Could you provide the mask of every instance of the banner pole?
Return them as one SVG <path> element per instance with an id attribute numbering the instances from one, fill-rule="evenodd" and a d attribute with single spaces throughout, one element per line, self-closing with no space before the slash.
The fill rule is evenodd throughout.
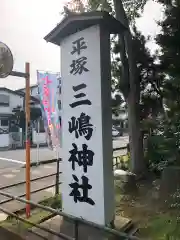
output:
<path id="1" fill-rule="evenodd" d="M 37 163 L 35 164 L 39 165 L 39 155 L 40 141 L 39 143 L 40 138 L 39 133 L 40 135 L 40 118 L 38 118 L 37 123 Z"/>
<path id="2" fill-rule="evenodd" d="M 30 199 L 30 65 L 31 64 L 27 63 L 25 65 L 26 79 L 25 77 L 26 83 L 26 90 L 25 94 L 26 102 L 26 200 L 29 201 Z M 30 216 L 30 204 L 26 204 L 26 218 L 29 218 Z"/>
<path id="3" fill-rule="evenodd" d="M 59 159 L 60 161 L 59 156 L 58 148 L 56 146 L 56 151 L 57 163 L 57 167 L 56 172 L 57 170 L 56 175 L 56 187 L 55 192 L 57 196 L 59 193 Z"/>

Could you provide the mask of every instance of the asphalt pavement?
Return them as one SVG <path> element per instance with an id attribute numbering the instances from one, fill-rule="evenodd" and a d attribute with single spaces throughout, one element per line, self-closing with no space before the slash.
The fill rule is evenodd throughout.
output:
<path id="1" fill-rule="evenodd" d="M 19 150 L 18 148 L 17 150 L 1 151 L 0 152 L 0 170 L 2 171 L 3 169 L 10 168 L 17 168 L 22 167 L 25 163 L 25 157 L 26 153 L 25 149 Z M 35 162 L 39 161 L 40 162 L 46 160 L 54 159 L 56 155 L 55 156 L 55 152 L 54 152 L 48 148 L 43 147 L 38 149 L 36 148 L 32 148 L 31 151 L 31 162 Z M 122 136 L 114 139 L 113 140 L 113 148 L 117 148 L 126 146 L 129 140 L 128 136 Z M 120 150 L 122 151 L 117 151 L 113 154 L 116 155 L 122 155 L 126 153 L 126 150 Z M 61 151 L 60 154 L 61 156 Z"/>

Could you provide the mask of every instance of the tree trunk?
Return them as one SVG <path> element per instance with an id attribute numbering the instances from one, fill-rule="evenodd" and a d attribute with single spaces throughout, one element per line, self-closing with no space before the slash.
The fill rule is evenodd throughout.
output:
<path id="1" fill-rule="evenodd" d="M 123 34 L 125 36 L 119 35 L 119 42 L 121 46 L 120 51 L 121 59 L 123 67 L 123 73 L 122 80 L 129 88 L 126 97 L 125 95 L 128 106 L 128 110 L 129 132 L 130 154 L 131 158 L 131 171 L 138 175 L 142 175 L 145 171 L 145 163 L 143 157 L 143 140 L 141 135 L 140 124 L 140 109 L 139 105 L 140 93 L 140 83 L 138 78 L 136 62 L 135 61 L 135 57 L 133 53 L 133 49 L 132 36 L 130 31 L 129 26 L 128 20 L 124 10 L 123 5 L 121 0 L 114 0 L 114 4 L 116 15 L 117 20 L 121 21 L 127 28 L 127 31 Z M 128 63 L 126 56 L 126 52 L 128 57 Z"/>
<path id="2" fill-rule="evenodd" d="M 128 116 L 129 132 L 130 152 L 130 156 L 131 160 L 130 164 L 131 170 L 132 172 L 138 175 L 143 175 L 141 174 L 145 173 L 145 164 L 143 156 L 143 140 L 140 128 L 140 119 L 138 115 L 138 110 L 139 110 L 135 101 L 136 96 L 134 96 L 134 93 L 130 92 L 127 100 L 128 102 Z"/>

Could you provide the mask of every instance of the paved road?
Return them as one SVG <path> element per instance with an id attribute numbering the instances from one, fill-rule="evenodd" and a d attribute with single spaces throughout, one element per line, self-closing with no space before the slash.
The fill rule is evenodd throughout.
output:
<path id="1" fill-rule="evenodd" d="M 1 151 L 0 154 L 0 169 L 11 168 L 17 168 L 25 164 L 25 151 L 24 149 L 22 150 L 17 150 Z M 38 157 L 39 159 L 39 161 L 52 159 L 55 158 L 55 153 L 49 149 L 47 148 L 40 148 L 39 151 L 39 155 L 37 149 L 33 148 L 32 150 L 31 148 L 31 160 L 32 162 L 37 161 Z M 128 142 L 128 136 L 123 136 L 113 140 L 113 148 L 116 148 L 126 146 L 126 145 Z M 114 153 L 116 154 L 114 155 L 120 155 L 125 153 L 127 151 L 118 151 Z"/>
<path id="2" fill-rule="evenodd" d="M 0 154 L 0 169 L 4 168 L 19 167 L 24 165 L 25 163 L 25 156 L 26 154 L 25 149 L 21 149 L 23 150 L 17 150 L 1 151 Z M 39 150 L 39 154 L 38 153 L 37 149 L 33 148 L 32 150 L 31 148 L 31 161 L 37 161 L 38 157 L 39 156 L 39 161 L 53 159 L 54 157 L 54 152 L 47 148 L 40 148 Z"/>

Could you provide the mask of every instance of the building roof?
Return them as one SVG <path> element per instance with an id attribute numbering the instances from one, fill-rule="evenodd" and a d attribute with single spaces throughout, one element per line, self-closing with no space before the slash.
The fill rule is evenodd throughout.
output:
<path id="1" fill-rule="evenodd" d="M 0 87 L 0 91 L 3 91 L 7 92 L 11 94 L 17 95 L 21 97 L 25 97 L 25 93 L 21 91 L 14 91 L 8 88 L 4 87 Z M 37 103 L 39 103 L 39 100 L 36 98 L 32 96 L 30 96 L 31 100 Z"/>
<path id="2" fill-rule="evenodd" d="M 22 96 L 23 98 L 24 94 L 22 92 L 18 92 L 17 90 L 17 92 L 5 87 L 0 87 L 0 91 L 4 91 L 12 94 Z"/>
<path id="3" fill-rule="evenodd" d="M 16 92 L 20 92 L 24 90 L 25 90 L 25 88 L 21 88 L 14 91 Z M 30 86 L 31 89 L 39 86 L 37 85 L 39 84 L 35 84 Z"/>

